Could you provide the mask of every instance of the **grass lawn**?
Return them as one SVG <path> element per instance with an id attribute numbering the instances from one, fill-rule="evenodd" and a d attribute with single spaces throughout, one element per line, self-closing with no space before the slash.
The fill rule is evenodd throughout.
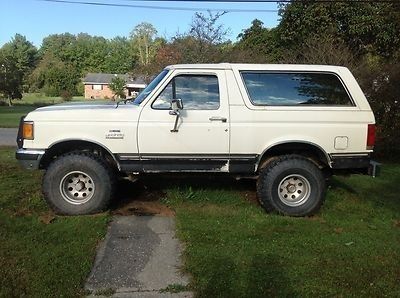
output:
<path id="1" fill-rule="evenodd" d="M 41 172 L 20 169 L 14 157 L 14 150 L 0 148 L 0 297 L 75 297 L 83 295 L 83 284 L 91 268 L 96 246 L 99 240 L 104 237 L 109 216 L 104 214 L 93 216 L 69 217 L 54 217 L 49 211 L 42 198 L 40 187 Z"/>
<path id="2" fill-rule="evenodd" d="M 13 107 L 5 106 L 0 106 L 0 127 L 9 128 L 14 128 L 18 127 L 19 123 L 20 117 L 41 106 L 45 106 L 64 102 L 60 97 L 46 97 L 39 94 L 31 93 L 33 94 L 24 94 L 23 100 L 13 100 Z M 82 97 L 74 97 L 71 101 L 82 101 L 85 99 Z"/>
<path id="3" fill-rule="evenodd" d="M 178 235 L 185 243 L 184 268 L 192 277 L 190 288 L 200 297 L 282 297 L 325 296 L 352 297 L 400 296 L 400 199 L 399 194 L 400 164 L 384 165 L 382 176 L 374 179 L 366 176 L 339 177 L 333 180 L 327 195 L 327 201 L 318 215 L 310 218 L 292 218 L 266 214 L 255 201 L 255 181 L 236 181 L 232 179 L 216 177 L 183 179 L 150 177 L 128 187 L 127 198 L 138 198 L 147 193 L 151 199 L 163 197 L 162 202 L 173 208 L 176 212 Z M 96 245 L 105 233 L 108 215 L 69 217 L 53 217 L 41 197 L 40 186 L 40 173 L 21 169 L 16 163 L 13 150 L 2 148 L 0 152 L 0 297 L 17 296 L 80 296 L 85 294 L 82 289 L 84 281 L 91 268 Z M 140 183 L 146 185 L 140 189 Z"/>
<path id="4" fill-rule="evenodd" d="M 374 179 L 366 176 L 355 176 L 344 178 L 335 178 L 328 192 L 326 202 L 322 210 L 317 216 L 310 218 L 292 218 L 265 214 L 255 201 L 255 182 L 235 182 L 231 180 L 183 180 L 167 183 L 164 189 L 166 196 L 164 202 L 172 206 L 176 211 L 178 234 L 186 244 L 185 255 L 185 270 L 193 276 L 192 287 L 199 297 L 302 297 L 306 296 L 371 297 L 385 296 L 400 297 L 400 165 L 385 165 L 382 176 Z"/>
<path id="5" fill-rule="evenodd" d="M 7 128 L 14 128 L 18 127 L 19 123 L 21 117 L 27 114 L 31 111 L 37 108 L 33 106 L 14 106 L 10 107 L 6 106 L 0 106 L 0 127 Z"/>

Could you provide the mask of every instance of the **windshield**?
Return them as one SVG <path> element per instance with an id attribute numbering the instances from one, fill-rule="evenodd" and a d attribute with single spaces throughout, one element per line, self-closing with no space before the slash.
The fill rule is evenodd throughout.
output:
<path id="1" fill-rule="evenodd" d="M 170 71 L 166 69 L 161 72 L 161 73 L 157 75 L 157 77 L 153 79 L 149 85 L 140 93 L 134 101 L 133 103 L 139 105 L 143 102 L 146 98 L 154 89 L 166 75 L 166 74 Z"/>

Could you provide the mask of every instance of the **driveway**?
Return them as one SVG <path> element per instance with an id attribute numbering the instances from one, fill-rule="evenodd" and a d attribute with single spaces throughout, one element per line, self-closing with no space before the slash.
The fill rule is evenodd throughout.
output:
<path id="1" fill-rule="evenodd" d="M 0 128 L 0 146 L 9 146 L 16 147 L 16 140 L 18 129 L 16 128 Z"/>
<path id="2" fill-rule="evenodd" d="M 185 288 L 190 280 L 181 271 L 182 264 L 181 259 L 182 248 L 175 234 L 175 222 L 173 217 L 155 216 L 114 216 L 105 239 L 99 248 L 92 271 L 84 287 L 91 292 L 92 298 L 108 289 L 112 289 L 114 293 L 112 296 L 121 298 L 130 297 L 138 298 L 171 297 L 184 298 L 194 296 L 191 292 L 170 293 L 164 292 L 167 287 L 176 286 Z"/>

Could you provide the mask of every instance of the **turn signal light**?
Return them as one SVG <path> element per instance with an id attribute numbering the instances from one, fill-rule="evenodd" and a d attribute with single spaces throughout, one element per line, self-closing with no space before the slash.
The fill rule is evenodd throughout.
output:
<path id="1" fill-rule="evenodd" d="M 373 150 L 375 144 L 376 132 L 376 128 L 375 124 L 368 124 L 367 139 L 367 144 L 366 149 L 369 150 Z"/>
<path id="2" fill-rule="evenodd" d="M 33 122 L 24 122 L 23 125 L 23 139 L 29 140 L 33 140 L 34 138 L 34 127 Z"/>

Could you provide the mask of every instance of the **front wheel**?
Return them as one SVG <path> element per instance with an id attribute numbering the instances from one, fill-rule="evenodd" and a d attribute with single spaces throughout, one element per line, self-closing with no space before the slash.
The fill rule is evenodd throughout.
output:
<path id="1" fill-rule="evenodd" d="M 258 198 L 262 206 L 269 212 L 277 212 L 281 214 L 292 216 L 308 216 L 313 214 L 319 210 L 324 201 L 326 188 L 324 176 L 319 168 L 311 161 L 301 156 L 295 155 L 285 155 L 277 158 L 260 171 L 257 187 L 257 192 Z"/>
<path id="2" fill-rule="evenodd" d="M 112 196 L 114 184 L 114 176 L 108 165 L 104 161 L 94 154 L 81 152 L 73 152 L 61 156 L 51 163 L 43 178 L 43 193 L 46 200 L 49 205 L 57 214 L 70 215 L 90 214 L 102 211 L 108 206 Z"/>

